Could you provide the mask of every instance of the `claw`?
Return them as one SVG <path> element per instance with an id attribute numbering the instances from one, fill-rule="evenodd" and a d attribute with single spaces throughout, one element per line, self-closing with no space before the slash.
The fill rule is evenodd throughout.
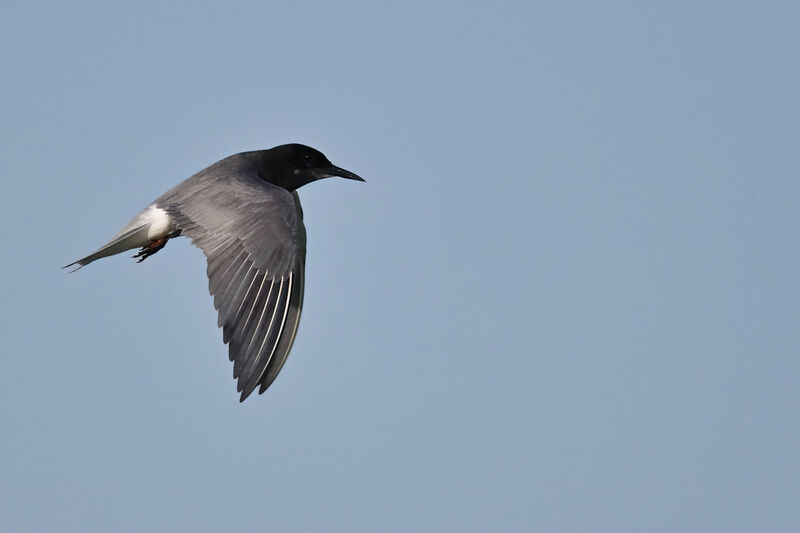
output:
<path id="1" fill-rule="evenodd" d="M 136 263 L 140 263 L 150 256 L 156 253 L 164 247 L 169 239 L 169 237 L 162 237 L 164 238 L 157 239 L 145 245 L 141 249 L 136 255 L 132 256 L 134 259 L 139 258 L 138 262 Z"/>

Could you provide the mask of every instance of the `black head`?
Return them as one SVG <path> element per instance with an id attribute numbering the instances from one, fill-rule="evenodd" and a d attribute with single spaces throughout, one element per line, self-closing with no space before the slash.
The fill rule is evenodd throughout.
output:
<path id="1" fill-rule="evenodd" d="M 262 164 L 260 174 L 261 178 L 271 183 L 292 191 L 310 182 L 329 177 L 337 176 L 360 181 L 365 181 L 355 174 L 332 164 L 322 153 L 315 149 L 301 144 L 286 144 L 260 152 Z"/>

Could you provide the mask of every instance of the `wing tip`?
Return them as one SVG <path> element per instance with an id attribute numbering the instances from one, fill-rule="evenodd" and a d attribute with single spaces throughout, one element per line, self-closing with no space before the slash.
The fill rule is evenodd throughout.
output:
<path id="1" fill-rule="evenodd" d="M 242 391 L 240 396 L 239 403 L 241 403 L 245 401 L 255 389 L 256 388 L 251 388 L 253 389 Z"/>
<path id="2" fill-rule="evenodd" d="M 237 386 L 237 392 L 241 392 L 240 396 L 239 403 L 243 402 L 254 392 L 258 389 L 258 395 L 263 394 L 269 387 L 274 379 L 267 382 L 266 378 L 262 380 L 254 385 L 243 390 Z"/>

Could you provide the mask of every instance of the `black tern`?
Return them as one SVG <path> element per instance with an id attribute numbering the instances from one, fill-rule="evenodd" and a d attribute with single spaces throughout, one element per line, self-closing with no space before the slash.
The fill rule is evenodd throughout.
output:
<path id="1" fill-rule="evenodd" d="M 218 315 L 218 326 L 223 328 L 223 342 L 229 345 L 229 359 L 234 362 L 234 377 L 243 402 L 258 386 L 260 395 L 270 386 L 286 361 L 296 335 L 303 303 L 306 238 L 302 209 L 296 189 L 313 181 L 335 176 L 364 182 L 358 175 L 334 165 L 318 150 L 299 144 L 286 144 L 266 150 L 239 153 L 221 160 L 185 180 L 155 200 L 99 250 L 65 267 L 76 267 L 74 271 L 98 259 L 142 247 L 134 257 L 140 262 L 162 249 L 171 238 L 185 235 L 206 255 L 209 287 Z"/>

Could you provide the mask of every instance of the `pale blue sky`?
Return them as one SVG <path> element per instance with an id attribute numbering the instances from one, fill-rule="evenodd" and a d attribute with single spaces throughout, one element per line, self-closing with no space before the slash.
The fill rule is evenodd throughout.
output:
<path id="1" fill-rule="evenodd" d="M 135 3 L 126 7 L 102 2 L 38 3 L 5 1 L 0 8 L 0 173 L 4 183 L 0 400 L 0 526 L 3 531 L 313 531 L 794 532 L 800 530 L 800 299 L 798 238 L 800 86 L 798 66 L 800 11 L 796 2 L 715 2 L 375 3 Z M 57 268 L 95 249 L 153 199 L 192 173 L 228 154 L 302 141 L 368 179 L 366 184 L 331 179 L 300 189 L 309 237 L 305 308 L 297 341 L 284 370 L 268 392 L 240 404 L 206 284 L 203 255 L 181 238 L 141 265 L 122 255 L 69 275 Z"/>

